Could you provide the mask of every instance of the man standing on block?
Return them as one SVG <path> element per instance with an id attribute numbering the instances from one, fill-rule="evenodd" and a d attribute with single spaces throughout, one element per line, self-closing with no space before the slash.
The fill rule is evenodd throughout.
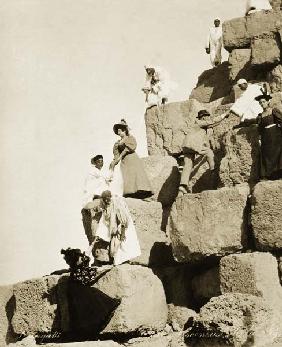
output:
<path id="1" fill-rule="evenodd" d="M 221 23 L 219 18 L 214 19 L 214 27 L 210 28 L 206 44 L 206 53 L 211 55 L 210 56 L 211 63 L 213 67 L 218 65 L 221 63 L 221 59 L 222 39 L 222 28 Z"/>

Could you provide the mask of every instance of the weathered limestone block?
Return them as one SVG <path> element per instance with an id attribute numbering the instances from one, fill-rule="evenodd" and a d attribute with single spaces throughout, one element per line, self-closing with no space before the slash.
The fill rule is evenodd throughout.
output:
<path id="1" fill-rule="evenodd" d="M 191 91 L 190 99 L 195 99 L 202 103 L 208 103 L 220 98 L 226 97 L 230 94 L 231 86 L 228 75 L 229 71 L 229 67 L 227 62 L 223 62 L 223 63 L 214 68 L 205 71 L 199 76 L 197 84 L 195 88 Z"/>
<path id="2" fill-rule="evenodd" d="M 163 155 L 172 154 L 179 154 L 182 150 L 182 144 L 189 121 L 195 117 L 201 108 L 200 103 L 195 100 L 189 100 L 184 102 L 170 103 L 160 107 L 154 107 L 147 110 L 145 116 L 148 151 L 149 155 L 159 154 Z"/>
<path id="3" fill-rule="evenodd" d="M 195 318 L 191 330 L 186 333 L 186 340 L 188 343 L 194 340 L 199 340 L 198 347 L 211 346 L 215 347 L 231 345 L 232 346 L 249 346 L 263 347 L 272 342 L 280 335 L 280 320 L 273 310 L 263 298 L 245 294 L 233 293 L 229 293 L 211 299 L 206 305 L 201 308 L 199 315 Z M 194 338 L 199 335 L 204 337 Z"/>
<path id="4" fill-rule="evenodd" d="M 39 346 L 36 343 L 35 337 L 32 335 L 30 335 L 15 343 L 9 344 L 9 347 L 32 347 Z"/>
<path id="5" fill-rule="evenodd" d="M 229 55 L 229 60 L 228 58 L 229 66 L 229 78 L 233 83 L 241 78 L 245 78 L 247 81 L 255 79 L 256 73 L 250 63 L 251 55 L 251 49 L 247 48 L 245 49 L 234 49 Z"/>
<path id="6" fill-rule="evenodd" d="M 142 159 L 145 167 L 146 172 L 151 183 L 153 188 L 154 193 L 153 200 L 161 202 L 163 206 L 167 206 L 172 204 L 176 197 L 178 192 L 178 188 L 180 180 L 180 176 L 176 159 L 170 156 L 153 155 Z"/>
<path id="7" fill-rule="evenodd" d="M 141 255 L 130 262 L 143 265 L 167 265 L 173 263 L 172 251 L 165 233 L 165 225 L 163 225 L 166 219 L 161 203 L 157 202 L 147 202 L 137 199 L 127 198 L 126 202 L 129 208 L 133 221 L 135 225 L 141 249 Z"/>
<path id="8" fill-rule="evenodd" d="M 270 0 L 270 3 L 272 7 L 274 10 L 278 10 L 282 9 L 282 0 Z"/>
<path id="9" fill-rule="evenodd" d="M 4 286 L 0 286 L 0 346 L 5 346 L 14 341 L 15 341 L 15 337 L 12 331 L 10 326 L 10 322 L 12 317 L 14 307 L 13 296 L 13 285 L 8 285 Z"/>
<path id="10" fill-rule="evenodd" d="M 282 180 L 277 181 L 266 181 L 258 183 L 255 187 L 252 197 L 252 208 L 251 221 L 253 228 L 253 232 L 255 240 L 256 249 L 265 251 L 270 250 L 282 250 L 282 210 L 281 206 L 282 198 Z"/>
<path id="11" fill-rule="evenodd" d="M 26 336 L 30 334 L 42 333 L 46 332 L 59 331 L 63 330 L 61 323 L 60 301 L 62 298 L 66 298 L 66 293 L 63 295 L 65 288 L 65 281 L 61 280 L 60 276 L 47 276 L 42 278 L 27 281 L 19 283 L 14 286 L 15 310 L 12 320 L 12 327 L 15 333 L 21 335 Z M 62 308 L 65 304 L 62 301 Z M 61 292 L 59 297 L 59 291 Z"/>
<path id="12" fill-rule="evenodd" d="M 279 31 L 282 26 L 282 20 L 280 11 L 276 12 L 272 11 L 259 11 L 249 15 L 245 17 L 236 18 L 223 23 L 223 41 L 225 49 L 230 52 L 236 48 L 249 48 L 251 44 L 251 40 L 253 37 L 272 32 L 274 33 Z"/>
<path id="13" fill-rule="evenodd" d="M 277 65 L 272 71 L 268 73 L 267 78 L 267 80 L 269 83 L 270 88 L 272 93 L 279 92 L 281 92 L 282 90 L 282 65 Z"/>
<path id="14" fill-rule="evenodd" d="M 242 249 L 246 241 L 246 225 L 245 210 L 247 198 L 249 191 L 249 185 L 245 184 L 230 188 L 224 188 L 214 191 L 207 191 L 197 194 L 187 194 L 177 199 L 172 208 L 169 223 L 173 252 L 175 259 L 179 262 L 184 262 L 197 261 L 211 255 L 221 256 L 227 254 L 233 253 Z"/>
<path id="15" fill-rule="evenodd" d="M 276 258 L 269 253 L 265 253 L 255 252 L 256 253 L 251 253 L 231 255 L 224 257 L 220 260 L 220 286 L 222 294 L 229 293 L 236 293 L 249 294 L 262 297 L 275 309 L 279 309 L 282 316 L 282 288 L 279 281 L 278 267 Z"/>
<path id="16" fill-rule="evenodd" d="M 196 316 L 196 312 L 184 306 L 179 306 L 172 304 L 168 304 L 168 322 L 172 327 L 174 331 L 179 331 L 183 330 L 187 322 L 191 317 L 195 317 Z"/>
<path id="17" fill-rule="evenodd" d="M 174 333 L 174 334 L 165 335 L 163 334 L 159 334 L 144 338 L 135 338 L 130 340 L 123 345 L 126 347 L 180 347 L 185 346 L 184 343 L 182 336 L 178 333 Z M 183 344 L 180 343 L 182 342 Z M 173 344 L 176 343 L 178 344 Z"/>
<path id="18" fill-rule="evenodd" d="M 220 164 L 219 174 L 220 180 L 220 184 L 224 186 L 231 186 L 245 182 L 257 182 L 259 178 L 259 162 L 260 158 L 259 143 L 259 134 L 256 126 L 250 126 L 248 127 L 242 128 L 230 131 L 226 137 L 226 148 L 225 146 L 226 153 Z"/>
<path id="19" fill-rule="evenodd" d="M 223 32 L 223 44 L 225 49 L 230 52 L 234 49 L 237 48 L 241 48 L 248 47 L 249 43 L 250 43 L 249 40 L 247 32 L 246 23 L 246 19 L 245 17 L 241 17 L 239 18 L 235 18 L 228 21 L 225 21 L 222 26 Z"/>
<path id="20" fill-rule="evenodd" d="M 215 267 L 208 270 L 203 273 L 198 275 L 193 278 L 192 283 L 193 295 L 196 301 L 200 303 L 205 302 L 207 302 L 210 298 L 221 295 L 220 284 L 219 271 L 219 267 Z"/>
<path id="21" fill-rule="evenodd" d="M 261 36 L 253 38 L 251 42 L 251 64 L 254 65 L 277 64 L 280 62 L 281 51 L 280 50 L 280 45 L 277 35 L 273 34 L 266 34 Z"/>
<path id="22" fill-rule="evenodd" d="M 121 302 L 114 312 L 110 320 L 103 330 L 103 333 L 122 333 L 150 331 L 160 331 L 165 327 L 168 313 L 164 290 L 161 281 L 153 273 L 151 269 L 139 266 L 125 264 L 113 268 L 102 277 L 98 281 L 94 286 L 105 294 L 113 298 L 119 298 Z"/>

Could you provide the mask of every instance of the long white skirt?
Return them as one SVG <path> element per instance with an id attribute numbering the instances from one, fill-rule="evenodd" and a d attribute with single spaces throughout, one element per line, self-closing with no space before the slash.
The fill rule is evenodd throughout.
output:
<path id="1" fill-rule="evenodd" d="M 109 190 L 113 193 L 111 194 L 116 195 L 122 197 L 123 195 L 123 179 L 120 166 L 120 163 L 118 163 L 115 167 L 113 174 L 113 178 L 109 185 Z"/>
<path id="2" fill-rule="evenodd" d="M 122 263 L 135 258 L 141 255 L 141 250 L 136 231 L 135 226 L 131 217 L 130 216 L 128 227 L 125 232 L 125 239 L 120 245 L 115 255 L 114 260 L 114 265 L 118 265 Z M 106 225 L 103 216 L 100 221 L 97 229 L 96 236 L 97 236 L 107 242 L 111 242 L 111 238 L 108 227 Z"/>

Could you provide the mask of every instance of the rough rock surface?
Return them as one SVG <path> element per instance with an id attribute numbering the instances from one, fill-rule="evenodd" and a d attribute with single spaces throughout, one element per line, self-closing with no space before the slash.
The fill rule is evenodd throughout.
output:
<path id="1" fill-rule="evenodd" d="M 245 182 L 257 182 L 259 178 L 259 160 L 260 156 L 259 147 L 259 134 L 256 126 L 251 126 L 231 131 L 226 139 L 226 145 L 225 149 L 226 153 L 220 164 L 219 176 L 220 178 L 220 184 L 224 186 L 231 186 Z"/>
<path id="2" fill-rule="evenodd" d="M 61 330 L 61 325 L 59 303 L 58 288 L 60 285 L 60 276 L 49 276 L 38 279 L 36 279 L 23 282 L 14 285 L 15 311 L 12 320 L 12 327 L 15 333 L 24 336 L 31 334 Z M 62 283 L 62 292 L 64 289 L 64 283 Z M 62 296 L 66 298 L 66 294 Z"/>
<path id="3" fill-rule="evenodd" d="M 282 196 L 282 180 L 277 181 L 265 181 L 259 183 L 255 186 L 252 198 L 252 209 L 251 220 L 256 247 L 259 250 L 282 250 L 282 210 L 281 206 Z"/>
<path id="4" fill-rule="evenodd" d="M 179 331 L 183 330 L 187 322 L 191 317 L 195 317 L 196 316 L 196 312 L 188 308 L 183 306 L 179 306 L 172 304 L 168 304 L 168 322 L 172 327 L 174 331 Z"/>
<path id="5" fill-rule="evenodd" d="M 246 224 L 245 211 L 247 197 L 249 193 L 249 189 L 248 185 L 244 184 L 231 188 L 222 188 L 216 191 L 207 191 L 197 194 L 187 194 L 177 199 L 172 208 L 171 212 L 169 225 L 174 257 L 179 262 L 188 262 L 192 260 L 199 260 L 211 255 L 221 256 L 227 254 L 233 253 L 242 249 L 245 243 Z"/>
<path id="6" fill-rule="evenodd" d="M 282 315 L 282 288 L 280 284 L 276 258 L 269 253 L 264 253 L 257 252 L 253 253 L 230 255 L 222 258 L 220 262 L 220 286 L 222 294 L 229 293 L 236 293 L 249 294 L 263 297 L 272 307 L 280 310 Z"/>
<path id="7" fill-rule="evenodd" d="M 227 61 L 223 63 L 214 68 L 205 71 L 199 76 L 198 81 L 196 87 L 192 91 L 190 95 L 190 99 L 195 99 L 202 103 L 208 103 L 220 98 L 227 97 L 230 93 L 231 89 L 231 85 L 228 74 L 229 68 Z"/>
<path id="8" fill-rule="evenodd" d="M 247 48 L 248 49 L 234 49 L 229 55 L 229 60 L 228 58 L 229 66 L 229 79 L 234 83 L 241 78 L 244 78 L 248 80 L 253 80 L 256 76 L 256 72 L 253 68 L 250 63 L 251 55 L 251 49 Z"/>
<path id="9" fill-rule="evenodd" d="M 280 61 L 281 52 L 280 51 L 280 38 L 278 38 L 278 34 L 266 34 L 261 36 L 253 38 L 251 44 L 251 64 L 254 65 L 273 64 L 278 64 Z"/>
<path id="10" fill-rule="evenodd" d="M 197 344 L 200 346 L 223 346 L 223 342 L 232 346 L 251 346 L 262 347 L 274 341 L 279 335 L 279 331 L 280 321 L 266 301 L 262 298 L 250 295 L 236 293 L 232 294 L 225 294 L 211 299 L 206 305 L 202 307 L 199 314 L 194 320 L 192 328 L 186 335 L 186 341 L 201 340 L 203 344 Z M 197 338 L 195 336 L 204 336 Z"/>
<path id="11" fill-rule="evenodd" d="M 130 262 L 132 263 L 146 265 L 167 265 L 173 263 L 171 245 L 168 245 L 168 240 L 165 233 L 166 225 L 166 218 L 165 211 L 163 211 L 161 203 L 157 202 L 148 202 L 137 199 L 127 198 L 126 201 L 129 207 L 132 218 L 135 224 L 138 237 L 141 249 L 141 255 Z"/>
<path id="12" fill-rule="evenodd" d="M 209 299 L 213 297 L 218 296 L 221 294 L 220 286 L 219 269 L 218 267 L 215 267 L 208 270 L 203 273 L 198 275 L 193 278 L 192 283 L 193 295 L 195 300 L 200 303 L 204 302 L 206 303 Z"/>
<path id="13" fill-rule="evenodd" d="M 273 70 L 269 72 L 267 76 L 267 80 L 270 86 L 271 92 L 273 93 L 282 91 L 282 65 L 277 65 Z"/>
<path id="14" fill-rule="evenodd" d="M 166 156 L 154 155 L 142 159 L 145 167 L 146 172 L 151 183 L 153 188 L 154 193 L 153 200 L 161 202 L 163 206 L 168 206 L 172 204 L 175 199 L 177 195 L 180 178 L 177 161 L 172 156 Z"/>
<path id="15" fill-rule="evenodd" d="M 265 34 L 273 32 L 274 33 L 278 33 L 282 26 L 282 22 L 281 15 L 280 11 L 276 12 L 270 11 L 260 11 L 244 17 L 236 18 L 230 20 L 223 23 L 223 41 L 225 49 L 230 52 L 234 49 L 239 48 L 248 48 L 251 46 L 251 42 L 252 38 Z"/>
<path id="16" fill-rule="evenodd" d="M 183 102 L 172 103 L 159 107 L 154 107 L 147 110 L 145 116 L 148 151 L 149 155 L 159 154 L 163 155 L 172 154 L 179 154 L 182 150 L 182 144 L 189 121 L 196 116 L 201 107 L 200 103 L 195 100 L 190 100 Z"/>
<path id="17" fill-rule="evenodd" d="M 12 315 L 14 306 L 13 297 L 12 299 L 13 293 L 13 287 L 12 285 L 8 285 L 6 286 L 0 286 L 0 346 L 6 346 L 6 344 L 10 343 L 15 341 L 15 338 L 10 326 L 10 322 Z"/>
<path id="18" fill-rule="evenodd" d="M 103 330 L 103 333 L 124 333 L 150 331 L 159 331 L 163 329 L 166 323 L 168 314 L 164 290 L 161 282 L 153 273 L 150 269 L 139 266 L 124 264 L 113 268 L 98 280 L 93 287 L 97 289 L 112 298 L 120 299 L 121 301 Z"/>

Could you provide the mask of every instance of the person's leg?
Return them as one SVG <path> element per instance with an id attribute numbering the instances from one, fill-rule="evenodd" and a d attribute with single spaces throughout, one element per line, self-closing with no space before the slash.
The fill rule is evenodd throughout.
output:
<path id="1" fill-rule="evenodd" d="M 185 189 L 187 193 L 188 189 L 189 180 L 193 165 L 194 154 L 188 153 L 184 153 L 184 165 L 182 173 L 180 182 L 179 191 L 184 193 L 184 189 Z"/>
<path id="2" fill-rule="evenodd" d="M 215 166 L 214 158 L 214 154 L 212 150 L 209 148 L 207 148 L 206 151 L 205 156 L 208 162 L 210 169 L 210 170 L 214 170 Z"/>

